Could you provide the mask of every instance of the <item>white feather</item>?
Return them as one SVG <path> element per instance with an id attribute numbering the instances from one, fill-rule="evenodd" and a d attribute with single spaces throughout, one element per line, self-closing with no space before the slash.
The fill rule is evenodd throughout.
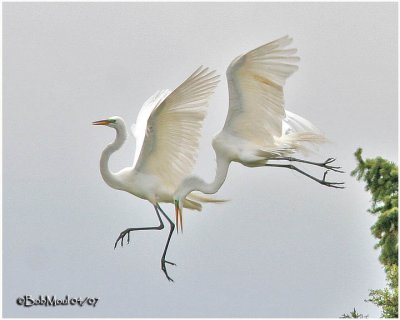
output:
<path id="1" fill-rule="evenodd" d="M 158 105 L 154 107 L 148 119 L 143 144 L 134 170 L 149 175 L 157 176 L 160 180 L 165 188 L 170 189 L 174 191 L 182 179 L 191 173 L 197 156 L 200 134 L 202 123 L 206 115 L 208 104 L 208 99 L 217 85 L 219 76 L 214 76 L 214 72 L 208 72 L 207 68 L 200 67 L 192 75 L 170 94 Z"/>
<path id="2" fill-rule="evenodd" d="M 287 36 L 257 48 L 233 60 L 227 71 L 227 77 L 229 89 L 229 109 L 227 118 L 223 130 L 230 134 L 250 141 L 253 143 L 262 146 L 274 144 L 274 137 L 279 137 L 282 133 L 282 122 L 285 117 L 283 86 L 287 78 L 299 68 L 294 64 L 300 59 L 292 54 L 296 54 L 296 49 L 285 49 L 285 47 L 291 43 L 292 39 Z"/>
<path id="3" fill-rule="evenodd" d="M 322 134 L 318 128 L 314 126 L 311 122 L 304 118 L 288 110 L 286 110 L 286 117 L 283 121 L 282 128 L 282 135 L 286 135 L 293 132 L 311 132 L 319 134 Z"/>
<path id="4" fill-rule="evenodd" d="M 168 89 L 158 91 L 145 101 L 143 105 L 138 114 L 136 123 L 132 124 L 131 129 L 133 134 L 136 139 L 136 147 L 133 166 L 135 166 L 139 157 L 142 148 L 146 130 L 148 120 L 153 110 L 158 107 L 171 92 L 172 91 Z"/>
<path id="5" fill-rule="evenodd" d="M 229 109 L 223 129 L 214 137 L 212 145 L 215 151 L 217 164 L 215 177 L 211 184 L 196 176 L 189 176 L 184 180 L 176 191 L 174 197 L 181 200 L 196 190 L 206 194 L 212 194 L 218 191 L 224 182 L 231 162 L 238 162 L 249 167 L 256 167 L 265 166 L 270 159 L 287 156 L 299 151 L 306 153 L 308 149 L 304 144 L 309 143 L 316 144 L 325 142 L 324 136 L 307 120 L 284 109 L 284 100 L 283 87 L 288 77 L 298 69 L 296 63 L 301 59 L 293 55 L 298 51 L 294 48 L 286 48 L 293 40 L 285 36 L 248 52 L 235 58 L 229 66 L 226 73 L 229 92 Z"/>

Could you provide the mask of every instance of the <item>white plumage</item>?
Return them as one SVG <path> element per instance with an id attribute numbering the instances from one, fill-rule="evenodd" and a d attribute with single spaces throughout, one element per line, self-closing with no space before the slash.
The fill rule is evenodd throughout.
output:
<path id="1" fill-rule="evenodd" d="M 290 168 L 299 172 L 322 184 L 332 187 L 341 188 L 340 183 L 333 183 L 325 181 L 325 177 L 321 180 L 311 176 L 292 165 L 268 164 L 268 160 L 285 160 L 301 162 L 320 166 L 330 170 L 338 171 L 339 167 L 327 165 L 335 160 L 331 158 L 323 163 L 316 163 L 289 157 L 288 156 L 299 151 L 306 154 L 310 146 L 324 142 L 325 138 L 318 129 L 307 120 L 291 112 L 285 110 L 283 88 L 286 81 L 298 68 L 297 64 L 299 57 L 295 56 L 296 49 L 287 47 L 293 40 L 286 36 L 272 42 L 259 47 L 234 59 L 228 68 L 226 73 L 229 91 L 229 109 L 223 129 L 215 137 L 212 144 L 216 154 L 216 162 L 217 166 L 214 181 L 207 183 L 201 178 L 194 176 L 187 177 L 180 185 L 174 194 L 177 215 L 182 216 L 182 200 L 194 190 L 209 194 L 217 192 L 224 182 L 226 178 L 230 162 L 235 161 L 249 167 L 269 166 Z"/>
<path id="2" fill-rule="evenodd" d="M 132 166 L 135 167 L 141 151 L 143 144 L 146 132 L 147 122 L 153 110 L 160 105 L 163 101 L 172 91 L 168 89 L 163 89 L 165 90 L 160 90 L 153 94 L 149 99 L 145 101 L 138 114 L 136 122 L 131 126 L 133 134 L 136 140 L 136 146 L 134 158 L 134 162 Z"/>
<path id="3" fill-rule="evenodd" d="M 335 160 L 331 158 L 322 163 L 318 163 L 287 157 L 298 151 L 305 153 L 309 150 L 307 144 L 317 144 L 325 141 L 323 135 L 307 120 L 289 111 L 285 111 L 283 89 L 286 80 L 298 68 L 296 64 L 300 59 L 295 55 L 296 49 L 286 47 L 293 41 L 287 36 L 255 49 L 233 60 L 226 72 L 229 90 L 229 110 L 223 128 L 213 140 L 217 167 L 214 182 L 207 183 L 197 176 L 189 176 L 194 166 L 197 156 L 201 127 L 206 114 L 209 98 L 218 83 L 218 76 L 202 67 L 198 69 L 174 91 L 166 90 L 158 91 L 145 102 L 132 129 L 137 142 L 133 165 L 115 173 L 110 171 L 108 165 L 110 156 L 123 145 L 127 136 L 127 132 L 124 120 L 117 116 L 92 123 L 96 125 L 105 125 L 113 128 L 117 131 L 116 139 L 104 149 L 100 161 L 100 171 L 105 182 L 113 188 L 125 191 L 153 203 L 160 225 L 155 227 L 129 228 L 122 232 L 115 243 L 123 242 L 125 236 L 129 237 L 131 231 L 162 229 L 164 225 L 159 212 L 167 219 L 170 225 L 170 233 L 161 260 L 161 267 L 168 279 L 172 281 L 165 267 L 166 263 L 173 264 L 165 259 L 170 239 L 175 226 L 159 205 L 160 202 L 175 202 L 177 228 L 182 224 L 182 207 L 200 210 L 202 205 L 198 202 L 218 202 L 223 201 L 189 193 L 196 190 L 209 194 L 217 192 L 226 178 L 230 162 L 235 161 L 249 167 L 266 166 L 283 167 L 295 170 L 320 183 L 332 187 L 341 188 L 341 183 L 325 182 L 326 172 L 322 180 L 316 178 L 291 165 L 269 164 L 268 160 L 285 160 L 301 162 L 319 166 L 329 170 L 339 171 L 339 167 L 333 167 L 328 164 Z"/>
<path id="4" fill-rule="evenodd" d="M 171 263 L 165 260 L 165 256 L 174 226 L 172 222 L 159 206 L 159 202 L 173 202 L 173 193 L 183 178 L 191 173 L 197 157 L 201 127 L 207 111 L 208 100 L 218 82 L 218 76 L 216 76 L 206 68 L 200 67 L 192 75 L 173 91 L 163 90 L 157 92 L 145 102 L 138 115 L 137 122 L 133 129 L 137 144 L 133 165 L 114 173 L 109 170 L 108 164 L 111 154 L 120 148 L 126 140 L 127 130 L 123 119 L 116 116 L 92 123 L 96 125 L 105 125 L 116 129 L 116 139 L 106 147 L 101 156 L 100 163 L 100 171 L 105 182 L 113 188 L 125 191 L 136 196 L 147 200 L 154 205 L 161 226 L 142 228 L 129 228 L 122 232 L 116 241 L 115 247 L 120 240 L 122 246 L 124 237 L 128 235 L 131 231 L 142 230 L 160 229 L 164 227 L 159 212 L 170 222 L 170 233 L 161 262 L 161 267 L 168 279 L 172 280 L 168 275 L 164 263 Z M 184 201 L 183 205 L 193 209 L 199 209 L 200 204 L 189 199 Z"/>
<path id="5" fill-rule="evenodd" d="M 283 49 L 292 41 L 287 37 L 285 37 L 262 46 L 236 58 L 229 66 L 226 73 L 229 90 L 229 109 L 223 130 L 225 132 L 239 137 L 260 145 L 269 145 L 274 143 L 274 137 L 279 137 L 282 133 L 282 122 L 285 117 L 283 87 L 287 78 L 299 68 L 294 64 L 300 59 L 293 55 L 297 51 L 294 49 Z"/>
<path id="6" fill-rule="evenodd" d="M 155 175 L 160 179 L 160 183 L 164 189 L 168 188 L 170 191 L 170 202 L 172 202 L 172 194 L 176 189 L 182 178 L 190 174 L 194 166 L 197 156 L 200 134 L 202 123 L 207 113 L 208 99 L 216 85 L 216 81 L 217 77 L 211 77 L 213 73 L 207 73 L 207 69 L 199 69 L 175 90 L 166 97 L 157 108 L 156 106 L 147 122 L 147 128 L 143 146 L 135 168 L 136 171 L 146 174 Z M 166 203 L 168 199 L 157 199 Z"/>

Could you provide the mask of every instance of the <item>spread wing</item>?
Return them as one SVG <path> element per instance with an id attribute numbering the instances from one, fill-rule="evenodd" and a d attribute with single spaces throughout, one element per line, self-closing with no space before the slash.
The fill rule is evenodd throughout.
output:
<path id="1" fill-rule="evenodd" d="M 284 48 L 292 42 L 291 38 L 286 36 L 259 47 L 247 53 L 236 58 L 229 66 L 226 73 L 229 91 L 229 108 L 227 118 L 223 129 L 232 134 L 260 145 L 270 144 L 274 142 L 274 137 L 280 137 L 282 134 L 282 121 L 285 117 L 284 100 L 283 87 L 287 78 L 298 69 L 296 64 L 300 57 L 294 56 L 297 51 L 296 49 Z"/>
<path id="2" fill-rule="evenodd" d="M 133 166 L 135 166 L 139 157 L 143 144 L 145 137 L 147 122 L 153 110 L 159 106 L 162 102 L 171 92 L 169 89 L 165 89 L 158 91 L 146 100 L 139 112 L 137 118 L 136 123 L 132 125 L 131 129 L 134 136 L 136 140 L 136 146 Z"/>
<path id="3" fill-rule="evenodd" d="M 157 176 L 160 178 L 164 186 L 169 187 L 175 190 L 181 180 L 191 173 L 197 157 L 200 135 L 200 131 L 202 127 L 202 123 L 206 115 L 208 104 L 208 99 L 217 85 L 219 76 L 214 76 L 214 71 L 208 72 L 207 68 L 200 67 L 193 74 L 171 93 L 164 98 L 161 103 L 155 105 L 147 121 L 144 138 L 143 145 L 136 163 L 135 170 L 144 173 Z M 156 102 L 160 102 L 156 98 Z"/>

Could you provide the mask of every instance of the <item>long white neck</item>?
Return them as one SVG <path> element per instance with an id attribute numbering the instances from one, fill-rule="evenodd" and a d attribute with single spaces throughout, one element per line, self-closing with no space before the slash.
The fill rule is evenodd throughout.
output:
<path id="1" fill-rule="evenodd" d="M 180 195 L 178 196 L 184 197 L 188 194 L 193 191 L 199 191 L 206 194 L 213 194 L 217 192 L 220 188 L 226 179 L 230 163 L 230 161 L 228 161 L 224 158 L 220 157 L 219 158 L 217 154 L 217 163 L 216 174 L 214 180 L 210 183 L 205 182 L 204 180 L 198 177 L 194 176 L 189 177 L 184 180 L 181 184 L 176 193 Z"/>
<path id="2" fill-rule="evenodd" d="M 112 188 L 119 189 L 119 184 L 120 186 L 119 180 L 116 174 L 110 170 L 109 165 L 109 160 L 111 155 L 116 151 L 121 148 L 125 141 L 127 137 L 127 133 L 125 124 L 122 121 L 122 125 L 115 128 L 116 130 L 116 137 L 114 141 L 106 147 L 102 153 L 100 160 L 100 171 L 103 178 L 106 183 Z"/>

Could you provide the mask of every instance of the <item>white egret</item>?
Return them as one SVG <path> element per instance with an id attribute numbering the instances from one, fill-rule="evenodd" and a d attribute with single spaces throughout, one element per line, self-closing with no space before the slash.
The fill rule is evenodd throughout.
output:
<path id="1" fill-rule="evenodd" d="M 134 132 L 137 142 L 133 165 L 116 172 L 110 170 L 108 164 L 110 156 L 123 145 L 127 137 L 127 130 L 124 120 L 117 116 L 94 122 L 93 125 L 103 125 L 116 129 L 116 139 L 106 147 L 101 156 L 100 163 L 100 171 L 105 182 L 112 188 L 125 191 L 138 197 L 149 201 L 154 207 L 160 225 L 152 227 L 130 228 L 123 231 L 116 240 L 114 249 L 120 240 L 122 246 L 125 235 L 129 244 L 130 232 L 142 230 L 160 230 L 164 228 L 160 212 L 170 224 L 170 230 L 161 260 L 161 267 L 168 280 L 173 281 L 168 274 L 165 264 L 175 265 L 165 259 L 171 236 L 175 226 L 171 220 L 160 207 L 159 202 L 166 202 L 173 203 L 173 193 L 183 178 L 191 174 L 197 155 L 201 128 L 208 106 L 208 99 L 217 85 L 219 76 L 214 75 L 214 71 L 208 72 L 207 68 L 200 67 L 192 75 L 173 91 L 163 90 L 156 93 L 145 102 L 138 115 L 136 126 Z M 189 197 L 182 202 L 183 207 L 200 210 L 202 205 Z M 205 199 L 195 198 L 200 201 Z"/>
<path id="2" fill-rule="evenodd" d="M 341 172 L 339 167 L 328 165 L 336 159 L 330 158 L 322 163 L 317 163 L 289 157 L 294 153 L 300 151 L 304 153 L 309 149 L 304 143 L 319 144 L 326 140 L 317 128 L 307 120 L 284 109 L 284 100 L 283 87 L 287 78 L 298 69 L 297 64 L 299 57 L 293 55 L 298 51 L 293 48 L 286 48 L 293 40 L 286 36 L 255 49 L 234 59 L 229 66 L 226 73 L 229 92 L 229 109 L 223 129 L 215 137 L 212 143 L 216 156 L 216 174 L 213 182 L 209 183 L 196 176 L 191 176 L 184 179 L 174 194 L 176 215 L 182 217 L 182 200 L 191 192 L 196 190 L 206 194 L 212 194 L 218 191 L 226 179 L 229 166 L 232 161 L 238 162 L 248 167 L 271 166 L 292 169 L 326 186 L 337 188 L 343 188 L 342 183 L 325 181 L 327 170 L 321 180 L 312 176 L 291 164 L 268 164 L 269 160 L 283 160 L 300 162 L 318 166 L 334 171 Z"/>

